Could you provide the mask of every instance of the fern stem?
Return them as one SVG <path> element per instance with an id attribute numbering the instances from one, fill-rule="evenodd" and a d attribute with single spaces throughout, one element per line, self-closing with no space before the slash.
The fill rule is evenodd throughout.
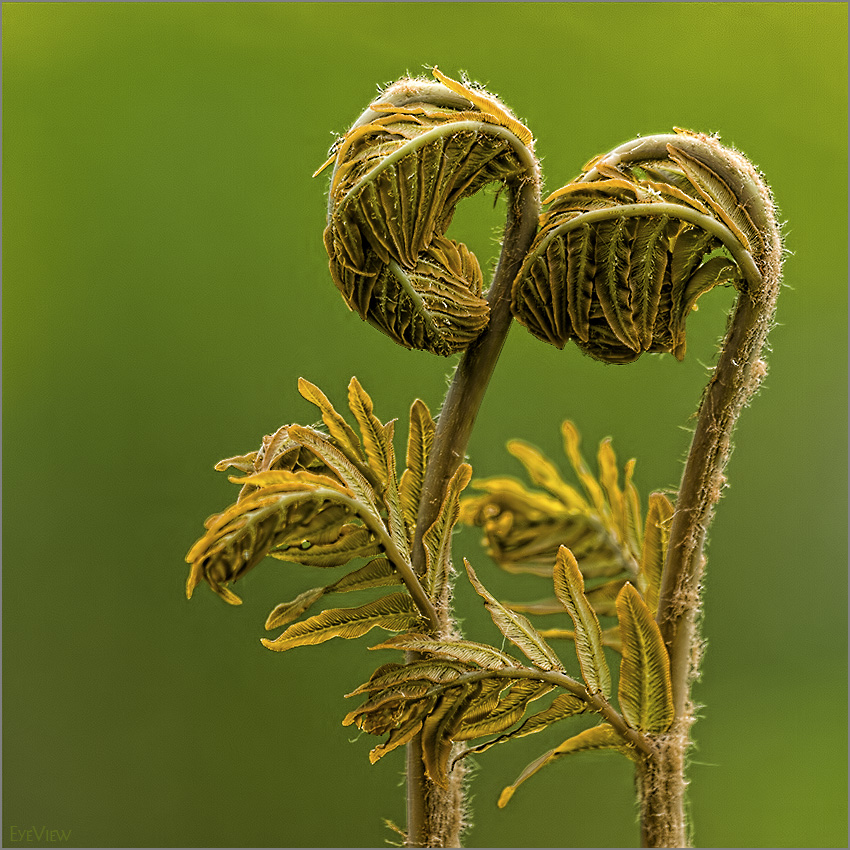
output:
<path id="1" fill-rule="evenodd" d="M 724 471 L 732 450 L 732 435 L 741 412 L 757 390 L 767 370 L 762 356 L 768 332 L 772 324 L 780 282 L 781 242 L 768 190 L 752 171 L 752 176 L 762 195 L 765 211 L 757 222 L 766 242 L 766 250 L 755 259 L 759 277 L 748 274 L 739 296 L 718 361 L 700 402 L 696 428 L 684 471 L 672 523 L 667 557 L 662 577 L 657 620 L 670 655 L 675 721 L 670 731 L 656 741 L 657 753 L 639 766 L 637 778 L 642 810 L 642 842 L 649 847 L 690 847 L 684 813 L 684 793 L 686 785 L 683 774 L 693 716 L 690 692 L 698 673 L 701 649 L 697 626 L 705 558 L 703 552 L 708 528 L 726 481 Z"/>
<path id="2" fill-rule="evenodd" d="M 488 295 L 491 322 L 461 358 L 441 409 L 423 486 L 412 554 L 414 572 L 421 576 L 425 567 L 425 553 L 422 541 L 424 533 L 435 522 L 449 480 L 463 460 L 476 417 L 512 321 L 510 306 L 511 285 L 535 236 L 540 208 L 540 187 L 537 161 L 529 150 L 522 146 L 521 154 L 527 167 L 525 176 L 514 184 L 508 184 L 509 208 L 501 254 Z M 460 847 L 460 832 L 462 827 L 463 791 L 460 765 L 453 771 L 448 790 L 437 786 L 426 776 L 421 754 L 421 740 L 418 734 L 407 746 L 407 847 Z M 449 632 L 453 626 L 450 608 L 440 610 L 440 631 Z M 417 654 L 408 654 L 408 661 L 417 658 Z"/>
<path id="3" fill-rule="evenodd" d="M 641 811 L 640 822 L 640 847 L 689 847 L 684 804 L 685 780 L 684 776 L 685 754 L 688 736 L 674 733 L 655 739 L 655 753 L 639 760 L 636 770 L 636 780 Z"/>
<path id="4" fill-rule="evenodd" d="M 772 318 L 775 292 L 753 294 L 741 292 L 721 356 L 707 387 L 700 407 L 697 424 L 679 492 L 671 529 L 670 543 L 662 581 L 657 619 L 663 636 L 671 654 L 674 702 L 677 715 L 683 713 L 688 694 L 692 661 L 694 624 L 699 602 L 698 595 L 704 564 L 703 551 L 708 528 L 725 484 L 724 470 L 732 450 L 732 434 L 742 409 L 758 388 L 766 368 L 761 356 L 766 334 Z"/>

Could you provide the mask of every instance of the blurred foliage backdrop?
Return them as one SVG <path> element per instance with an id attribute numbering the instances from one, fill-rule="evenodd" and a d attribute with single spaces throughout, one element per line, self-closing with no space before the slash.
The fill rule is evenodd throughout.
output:
<path id="1" fill-rule="evenodd" d="M 737 847 L 846 847 L 846 60 L 847 10 L 845 4 L 569 4 L 8 3 L 3 6 L 4 186 L 4 737 L 3 842 L 11 847 L 11 827 L 70 828 L 73 846 L 381 846 L 390 837 L 382 817 L 404 824 L 401 751 L 370 768 L 367 742 L 339 724 L 350 704 L 341 698 L 386 658 L 357 640 L 275 655 L 258 643 L 267 612 L 327 576 L 269 560 L 240 584 L 245 605 L 231 610 L 204 588 L 187 604 L 183 558 L 206 516 L 230 504 L 236 489 L 211 467 L 219 458 L 256 448 L 262 435 L 287 422 L 316 419 L 295 388 L 299 374 L 320 385 L 339 404 L 354 372 L 374 398 L 381 418 L 404 417 L 415 394 L 437 410 L 453 363 L 399 348 L 347 311 L 330 280 L 322 245 L 326 181 L 310 179 L 335 136 L 361 112 L 380 85 L 435 64 L 454 77 L 464 71 L 500 94 L 534 130 L 549 191 L 577 174 L 586 160 L 632 137 L 682 127 L 716 132 L 764 169 L 786 222 L 788 258 L 767 384 L 743 416 L 709 550 L 701 720 L 695 728 L 691 804 L 698 845 Z M 477 476 L 522 472 L 503 444 L 518 435 L 560 459 L 558 424 L 568 416 L 581 428 L 587 455 L 609 434 L 622 460 L 635 456 L 640 490 L 677 486 L 689 437 L 686 425 L 705 381 L 733 294 L 718 290 L 691 319 L 688 357 L 646 356 L 630 367 L 603 366 L 571 349 L 559 352 L 514 326 L 469 447 Z M 568 734 L 557 728 L 481 756 L 468 846 L 629 846 L 637 841 L 630 767 L 603 753 L 560 763 L 525 786 L 505 811 L 495 809 L 497 794 L 528 761 Z M 493 256 L 505 211 L 489 197 L 463 204 L 452 229 L 485 258 Z M 516 600 L 538 592 L 489 567 L 476 533 L 466 531 L 457 541 L 496 593 Z M 493 627 L 462 581 L 457 596 L 470 636 L 494 640 Z"/>

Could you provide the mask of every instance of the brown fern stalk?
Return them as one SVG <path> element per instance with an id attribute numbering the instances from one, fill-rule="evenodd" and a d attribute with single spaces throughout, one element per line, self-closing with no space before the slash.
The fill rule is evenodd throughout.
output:
<path id="1" fill-rule="evenodd" d="M 511 285 L 535 236 L 540 208 L 540 184 L 536 160 L 529 154 L 526 161 L 527 171 L 522 178 L 508 184 L 508 218 L 500 257 L 488 295 L 491 323 L 461 358 L 441 409 L 423 488 L 412 555 L 414 568 L 420 574 L 425 570 L 425 552 L 422 543 L 423 534 L 435 520 L 445 493 L 447 483 L 463 459 L 476 417 L 512 321 L 510 306 Z M 421 741 L 419 735 L 407 746 L 407 843 L 413 847 L 459 847 L 463 821 L 463 764 L 456 765 L 446 790 L 436 785 L 426 777 L 421 755 Z M 455 628 L 449 607 L 440 610 L 440 631 L 447 635 Z M 414 660 L 417 654 L 409 653 L 408 660 Z"/>
<path id="2" fill-rule="evenodd" d="M 763 355 L 768 332 L 772 326 L 780 284 L 782 246 L 770 191 L 747 160 L 710 139 L 704 140 L 718 153 L 711 163 L 747 210 L 763 239 L 763 248 L 748 262 L 738 262 L 745 277 L 722 349 L 701 401 L 696 426 L 677 499 L 656 618 L 670 655 L 675 721 L 670 730 L 656 740 L 656 753 L 639 761 L 637 777 L 641 811 L 641 845 L 645 847 L 690 847 L 684 808 L 685 780 L 684 771 L 694 713 L 689 693 L 699 671 L 701 643 L 696 625 L 701 603 L 701 585 L 705 564 L 704 549 L 707 532 L 726 482 L 724 471 L 732 450 L 732 436 L 740 414 L 758 388 L 767 371 Z M 651 140 L 645 140 L 639 154 L 647 157 Z M 621 157 L 638 156 L 634 151 L 619 151 Z"/>
<path id="3" fill-rule="evenodd" d="M 421 492 L 412 550 L 413 574 L 423 577 L 427 568 L 423 537 L 439 515 L 449 480 L 461 464 L 475 419 L 511 322 L 511 286 L 536 232 L 540 207 L 539 170 L 533 151 L 533 137 L 504 104 L 484 90 L 454 81 L 434 69 L 435 81 L 404 79 L 383 91 L 340 140 L 326 165 L 333 163 L 325 240 L 332 278 L 350 308 L 401 345 L 444 356 L 463 352 L 438 420 Z M 433 781 L 423 761 L 422 730 L 408 745 L 407 791 L 408 805 L 407 842 L 409 846 L 459 846 L 463 820 L 463 767 L 454 769 L 442 785 Z M 507 188 L 509 211 L 500 259 L 489 291 L 484 294 L 479 263 L 466 247 L 445 237 L 455 208 L 461 200 L 494 180 Z M 434 601 L 438 620 L 429 627 L 435 638 L 453 634 L 449 587 Z"/>

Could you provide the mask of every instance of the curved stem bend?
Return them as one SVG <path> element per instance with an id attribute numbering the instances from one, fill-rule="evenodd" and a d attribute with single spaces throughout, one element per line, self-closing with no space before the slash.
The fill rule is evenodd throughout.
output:
<path id="1" fill-rule="evenodd" d="M 703 395 L 673 517 L 656 618 L 669 653 L 675 718 L 672 728 L 657 740 L 657 752 L 638 766 L 638 786 L 641 802 L 642 847 L 689 847 L 684 807 L 685 782 L 684 775 L 685 758 L 694 716 L 689 692 L 698 672 L 701 648 L 696 622 L 700 608 L 706 534 L 726 481 L 724 471 L 732 450 L 732 435 L 740 414 L 758 388 L 767 368 L 762 356 L 768 332 L 772 325 L 780 285 L 781 239 L 767 188 L 758 181 L 766 214 L 757 223 L 765 239 L 766 250 L 754 258 L 759 275 L 740 291 L 720 356 Z"/>
<path id="2" fill-rule="evenodd" d="M 511 285 L 536 234 L 540 209 L 540 185 L 537 163 L 532 154 L 527 152 L 528 170 L 525 177 L 509 186 L 509 210 L 501 254 L 488 295 L 490 318 L 488 326 L 462 356 L 440 412 L 422 491 L 412 552 L 413 570 L 419 576 L 425 570 L 425 553 L 422 541 L 423 535 L 436 519 L 449 480 L 463 460 L 474 422 L 509 329 L 512 318 L 510 308 Z M 453 801 L 444 798 L 447 792 L 431 783 L 425 774 L 421 753 L 421 738 L 417 735 L 407 746 L 407 846 L 459 846 L 461 787 L 448 790 L 458 798 Z M 455 812 L 457 817 L 444 826 L 439 836 L 435 835 L 434 824 L 445 823 L 438 810 L 441 806 Z M 448 612 L 442 612 L 445 618 L 440 628 L 449 629 Z M 408 660 L 413 660 L 418 655 L 408 653 Z"/>

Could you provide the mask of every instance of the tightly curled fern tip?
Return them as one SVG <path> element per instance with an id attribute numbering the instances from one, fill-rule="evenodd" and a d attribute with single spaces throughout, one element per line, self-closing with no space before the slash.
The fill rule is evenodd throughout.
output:
<path id="1" fill-rule="evenodd" d="M 480 263 L 465 245 L 445 237 L 457 203 L 492 182 L 511 183 L 536 170 L 531 133 L 492 94 L 457 83 L 434 69 L 435 80 L 403 79 L 383 92 L 344 135 L 327 165 L 334 164 L 329 193 L 328 223 L 324 236 L 332 278 L 350 308 L 401 345 L 446 356 L 467 348 L 488 325 L 490 308 L 485 297 Z"/>
<path id="2" fill-rule="evenodd" d="M 720 145 L 715 138 L 679 130 L 677 134 L 641 137 L 589 162 L 580 176 L 551 195 L 541 219 L 541 228 L 512 289 L 513 315 L 537 337 L 561 348 L 570 340 L 591 357 L 610 363 L 629 363 L 645 352 L 670 352 L 681 361 L 686 351 L 686 320 L 702 295 L 716 286 L 757 287 L 773 246 L 770 234 L 776 230 L 769 193 L 753 168 L 740 154 Z"/>

